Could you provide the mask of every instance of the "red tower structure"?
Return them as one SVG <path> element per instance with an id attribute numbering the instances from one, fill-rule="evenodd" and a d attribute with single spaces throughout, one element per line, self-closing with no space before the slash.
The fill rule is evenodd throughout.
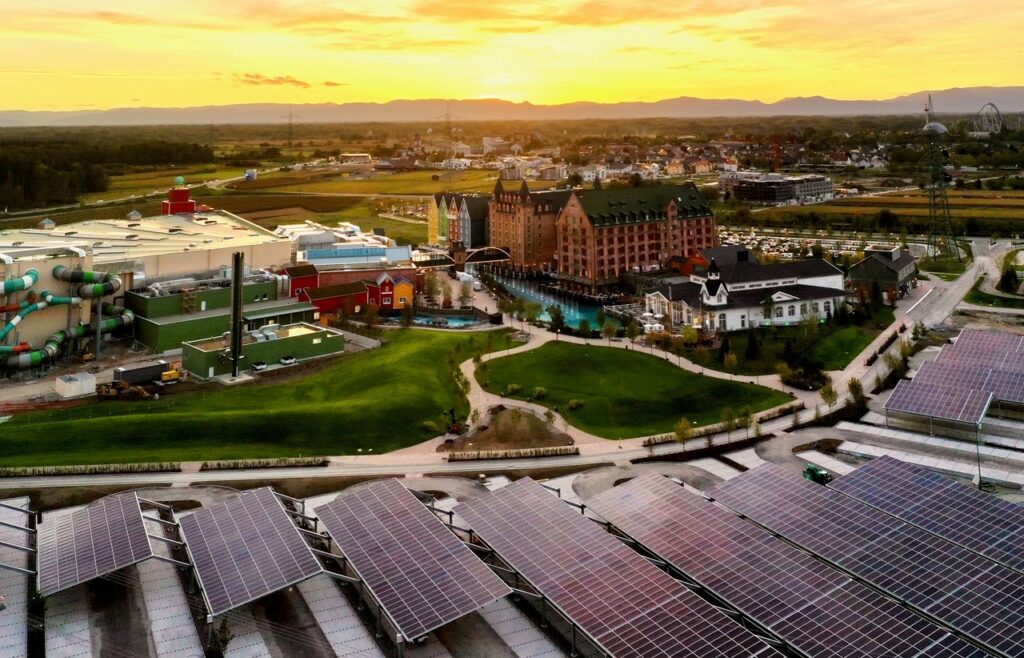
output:
<path id="1" fill-rule="evenodd" d="M 197 209 L 195 201 L 190 199 L 190 192 L 188 188 L 184 186 L 184 178 L 178 177 L 175 181 L 175 186 L 170 189 L 167 200 L 162 201 L 162 214 L 167 215 L 183 213 L 195 213 Z"/>

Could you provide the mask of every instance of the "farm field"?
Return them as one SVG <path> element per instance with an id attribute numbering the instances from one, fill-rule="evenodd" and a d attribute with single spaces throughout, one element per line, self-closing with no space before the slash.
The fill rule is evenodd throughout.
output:
<path id="1" fill-rule="evenodd" d="M 452 377 L 449 355 L 459 362 L 487 349 L 486 333 L 463 334 L 407 329 L 387 333 L 389 340 L 383 347 L 339 358 L 315 373 L 292 381 L 225 388 L 213 384 L 193 393 L 184 393 L 146 402 L 98 402 L 52 412 L 36 412 L 16 416 L 3 425 L 4 444 L 0 466 L 23 466 L 260 458 L 355 454 L 359 451 L 379 453 L 405 447 L 438 435 L 444 409 L 454 408 L 463 419 L 468 412 L 468 403 Z M 491 333 L 493 350 L 505 349 L 510 332 L 499 330 Z"/>
<path id="2" fill-rule="evenodd" d="M 430 195 L 441 191 L 462 192 L 491 192 L 497 180 L 497 172 L 490 170 L 473 170 L 449 172 L 438 170 L 422 170 L 411 172 L 389 174 L 383 173 L 356 176 L 340 175 L 328 179 L 312 176 L 310 182 L 297 182 L 301 174 L 289 173 L 281 175 L 283 184 L 279 186 L 268 185 L 277 175 L 264 177 L 252 184 L 238 183 L 232 186 L 235 190 L 244 191 L 254 189 L 262 191 L 306 193 L 311 194 L 352 194 L 372 196 L 381 194 Z M 528 184 L 533 189 L 547 189 L 555 186 L 557 182 L 532 181 Z M 439 180 L 433 180 L 432 176 L 440 176 Z"/>
<path id="3" fill-rule="evenodd" d="M 394 239 L 400 245 L 425 243 L 427 236 L 427 223 L 413 220 L 405 221 L 378 216 L 380 212 L 387 205 L 369 198 L 361 197 L 345 198 L 341 199 L 348 202 L 347 207 L 331 212 L 314 212 L 300 205 L 273 210 L 252 211 L 241 215 L 263 227 L 272 230 L 280 224 L 299 223 L 306 221 L 314 221 L 330 226 L 340 222 L 350 222 L 357 225 L 366 232 L 379 228 L 384 229 L 386 235 Z M 289 197 L 294 202 L 304 204 L 303 197 Z"/>
<path id="4" fill-rule="evenodd" d="M 746 406 L 755 412 L 786 403 L 791 399 L 788 395 L 763 387 L 703 376 L 683 370 L 661 359 L 642 352 L 550 341 L 541 347 L 521 354 L 489 361 L 483 371 L 478 367 L 476 378 L 489 392 L 521 399 L 532 396 L 537 387 L 547 389 L 544 397 L 533 401 L 558 410 L 572 425 L 590 433 L 610 439 L 633 437 L 671 432 L 676 422 L 685 416 L 695 427 L 719 422 L 723 409 L 730 408 L 735 412 Z M 582 400 L 583 406 L 570 410 L 569 400 Z M 521 391 L 508 395 L 509 384 L 520 386 Z"/>
<path id="5" fill-rule="evenodd" d="M 225 168 L 217 164 L 186 166 L 114 176 L 110 176 L 110 184 L 106 191 L 81 195 L 79 200 L 85 204 L 99 200 L 115 200 L 135 195 L 139 196 L 149 194 L 157 190 L 164 190 L 171 186 L 176 176 L 183 176 L 187 184 L 195 184 L 215 180 L 221 180 L 244 175 L 244 168 Z"/>

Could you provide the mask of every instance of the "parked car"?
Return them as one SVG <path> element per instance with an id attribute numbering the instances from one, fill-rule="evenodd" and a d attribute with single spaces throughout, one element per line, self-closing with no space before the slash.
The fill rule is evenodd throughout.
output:
<path id="1" fill-rule="evenodd" d="M 251 370 L 255 372 L 259 372 L 267 369 L 268 364 L 264 362 L 256 362 L 251 365 Z"/>
<path id="2" fill-rule="evenodd" d="M 280 359 L 280 363 L 283 365 L 292 365 L 297 363 L 297 359 L 292 356 L 285 356 Z"/>

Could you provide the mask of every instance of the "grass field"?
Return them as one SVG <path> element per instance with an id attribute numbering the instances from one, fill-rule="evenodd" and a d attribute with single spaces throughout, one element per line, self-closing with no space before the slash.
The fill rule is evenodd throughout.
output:
<path id="1" fill-rule="evenodd" d="M 216 164 L 187 166 L 115 176 L 111 176 L 108 191 L 80 195 L 79 201 L 87 203 L 99 200 L 114 200 L 136 195 L 143 195 L 170 187 L 177 176 L 183 176 L 188 184 L 193 184 L 236 177 L 244 174 L 244 168 L 224 168 Z"/>
<path id="2" fill-rule="evenodd" d="M 882 308 L 863 326 L 818 325 L 819 334 L 810 348 L 810 357 L 821 363 L 824 370 L 842 370 L 887 327 L 894 321 L 892 308 Z M 731 332 L 729 336 L 730 349 L 737 357 L 736 373 L 746 375 L 762 375 L 775 373 L 777 364 L 783 361 L 786 339 L 790 338 L 797 344 L 801 343 L 803 327 L 798 326 L 774 329 L 764 328 L 759 329 L 760 357 L 751 361 L 746 358 L 746 351 L 749 335 L 747 331 Z M 719 361 L 717 351 L 690 349 L 683 355 L 690 360 L 709 369 L 725 370 Z"/>
<path id="3" fill-rule="evenodd" d="M 767 388 L 706 377 L 685 371 L 661 359 L 641 352 L 560 342 L 550 342 L 541 347 L 518 355 L 491 360 L 482 374 L 478 369 L 477 379 L 489 392 L 504 395 L 509 384 L 521 385 L 523 391 L 511 397 L 523 399 L 537 387 L 545 388 L 548 395 L 534 402 L 556 409 L 574 426 L 593 434 L 612 439 L 671 432 L 679 418 L 687 418 L 696 426 L 719 422 L 723 408 L 731 407 L 736 411 L 747 405 L 754 412 L 783 404 L 791 399 L 788 395 Z M 569 402 L 574 399 L 583 401 L 583 407 L 569 409 Z"/>
<path id="4" fill-rule="evenodd" d="M 1024 297 L 1004 297 L 985 292 L 980 289 L 982 283 L 985 279 L 979 279 L 976 283 L 963 299 L 967 303 L 982 306 L 987 306 L 997 308 L 1008 308 L 1019 309 L 1024 308 Z"/>
<path id="5" fill-rule="evenodd" d="M 315 374 L 282 383 L 226 388 L 211 384 L 202 392 L 168 396 L 158 402 L 98 402 L 60 411 L 22 414 L 0 426 L 3 443 L 0 466 L 19 466 L 229 459 L 354 454 L 360 449 L 379 453 L 411 445 L 438 434 L 421 426 L 428 420 L 441 425 L 441 412 L 452 407 L 464 418 L 469 406 L 452 377 L 447 356 L 458 348 L 457 363 L 487 348 L 484 334 L 458 334 L 409 329 L 389 333 L 390 341 L 380 349 L 365 351 L 339 359 Z M 508 332 L 493 333 L 493 349 L 502 349 L 507 343 Z"/>
<path id="6" fill-rule="evenodd" d="M 449 172 L 434 170 L 423 170 L 411 172 L 389 174 L 379 173 L 355 177 L 342 174 L 331 180 L 315 180 L 305 183 L 294 183 L 294 174 L 284 175 L 283 180 L 287 183 L 279 187 L 266 186 L 274 178 L 267 176 L 256 182 L 261 191 L 312 193 L 342 193 L 368 195 L 387 194 L 430 195 L 441 191 L 464 192 L 491 192 L 497 180 L 497 172 L 490 170 L 473 170 Z M 529 184 L 532 189 L 545 189 L 556 186 L 556 182 L 533 181 Z M 241 192 L 247 189 L 247 183 L 238 183 L 233 187 Z M 440 180 L 432 180 L 435 175 Z"/>
<path id="7" fill-rule="evenodd" d="M 347 202 L 347 207 L 331 212 L 314 212 L 304 208 L 305 197 L 284 197 L 284 203 L 290 198 L 294 205 L 287 208 L 301 207 L 301 212 L 290 211 L 286 214 L 275 215 L 270 211 L 256 211 L 261 215 L 250 220 L 272 231 L 278 224 L 297 223 L 310 220 L 332 226 L 338 222 L 352 222 L 368 233 L 376 228 L 381 228 L 400 245 L 425 243 L 427 239 L 427 222 L 403 221 L 378 216 L 381 210 L 380 204 L 369 198 L 351 197 L 341 198 Z"/>
<path id="8" fill-rule="evenodd" d="M 955 275 L 955 278 L 964 273 L 971 263 L 972 258 L 965 258 L 958 260 L 955 258 L 944 258 L 932 259 L 931 258 L 919 260 L 918 266 L 921 271 L 943 275 Z"/>

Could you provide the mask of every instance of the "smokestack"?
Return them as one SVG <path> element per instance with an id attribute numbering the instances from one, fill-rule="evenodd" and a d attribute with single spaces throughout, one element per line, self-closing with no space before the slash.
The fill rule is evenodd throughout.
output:
<path id="1" fill-rule="evenodd" d="M 241 357 L 242 339 L 242 325 L 243 321 L 242 314 L 243 303 L 242 294 L 242 287 L 244 256 L 243 252 L 234 252 L 232 259 L 231 318 L 231 341 L 230 350 L 233 378 L 238 377 L 239 373 L 239 362 Z"/>

